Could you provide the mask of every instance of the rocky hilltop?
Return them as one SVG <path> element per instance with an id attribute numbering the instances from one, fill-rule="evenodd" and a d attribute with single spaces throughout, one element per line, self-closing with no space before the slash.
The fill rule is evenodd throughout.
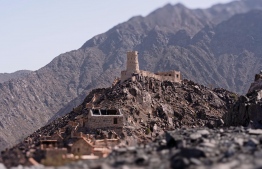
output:
<path id="1" fill-rule="evenodd" d="M 37 150 L 41 136 L 51 135 L 61 129 L 81 119 L 87 105 L 93 107 L 107 109 L 118 108 L 122 110 L 126 119 L 121 137 L 122 142 L 129 143 L 134 139 L 138 141 L 137 144 L 115 147 L 107 158 L 92 160 L 82 160 L 76 163 L 71 163 L 60 168 L 80 168 L 84 167 L 92 169 L 101 168 L 121 168 L 125 167 L 132 168 L 208 168 L 216 169 L 217 168 L 260 168 L 262 165 L 260 160 L 262 150 L 261 141 L 262 131 L 249 128 L 261 128 L 261 116 L 260 95 L 261 89 L 262 73 L 255 75 L 255 81 L 251 85 L 248 95 L 239 97 L 235 93 L 229 92 L 223 89 L 210 89 L 206 87 L 184 79 L 181 84 L 167 81 L 161 82 L 155 79 L 141 76 L 137 76 L 135 81 L 130 79 L 123 83 L 119 83 L 109 88 L 94 89 L 84 100 L 82 104 L 77 107 L 70 113 L 35 132 L 19 144 L 12 148 L 1 153 L 2 157 L 0 161 L 9 167 L 21 164 L 26 165 L 32 165 L 28 159 Z M 232 125 L 251 125 L 248 127 L 226 127 L 228 122 Z M 30 168 L 45 168 L 41 166 L 34 166 Z M 240 104 L 241 109 L 246 111 L 236 110 Z M 27 144 L 30 138 L 32 144 Z M 246 113 L 245 117 L 242 113 Z"/>
<path id="2" fill-rule="evenodd" d="M 135 17 L 124 23 L 118 25 L 108 31 L 89 40 L 79 49 L 62 54 L 56 58 L 49 64 L 43 68 L 30 74 L 24 78 L 11 80 L 0 84 L 0 115 L 1 119 L 0 128 L 0 148 L 4 149 L 30 134 L 37 128 L 46 124 L 57 113 L 61 116 L 80 104 L 88 92 L 97 87 L 108 87 L 115 78 L 111 75 L 119 76 L 119 72 L 124 69 L 125 57 L 125 52 L 129 50 L 137 50 L 141 53 L 140 58 L 141 68 L 152 72 L 173 69 L 180 70 L 185 77 L 206 85 L 218 86 L 242 93 L 248 88 L 248 82 L 254 72 L 261 69 L 260 63 L 261 43 L 260 39 L 261 21 L 261 10 L 231 17 L 236 14 L 246 12 L 255 9 L 261 9 L 262 4 L 260 0 L 246 0 L 233 2 L 228 4 L 214 6 L 209 9 L 203 9 L 191 10 L 180 4 L 176 5 L 167 5 L 153 12 L 145 17 Z M 234 35 L 233 41 L 236 45 L 231 50 L 231 45 L 224 46 L 231 43 L 230 34 Z M 225 39 L 219 38 L 222 34 Z"/>
<path id="3" fill-rule="evenodd" d="M 38 154 L 33 154 L 39 148 L 41 136 L 50 136 L 62 129 L 67 128 L 72 122 L 79 123 L 85 111 L 86 104 L 92 104 L 92 107 L 107 109 L 120 109 L 124 115 L 125 123 L 124 121 L 123 133 L 119 135 L 123 143 L 129 145 L 145 144 L 150 142 L 165 131 L 185 127 L 208 127 L 212 128 L 216 127 L 223 126 L 223 117 L 234 103 L 238 97 L 235 93 L 229 92 L 223 89 L 209 89 L 203 86 L 187 80 L 183 80 L 181 84 L 167 81 L 162 82 L 155 79 L 142 76 L 138 76 L 134 82 L 130 79 L 111 88 L 95 89 L 87 96 L 82 104 L 77 107 L 70 113 L 54 121 L 48 125 L 35 132 L 19 144 L 11 149 L 2 152 L 2 161 L 7 166 L 14 166 L 20 164 L 29 165 L 29 157 L 35 158 Z M 31 144 L 27 144 L 30 139 Z M 67 144 L 66 139 L 63 144 Z M 13 157 L 21 157 L 18 159 Z M 67 132 L 70 137 L 70 132 Z M 85 132 L 89 133 L 86 129 Z M 66 138 L 69 136 L 63 136 Z"/>

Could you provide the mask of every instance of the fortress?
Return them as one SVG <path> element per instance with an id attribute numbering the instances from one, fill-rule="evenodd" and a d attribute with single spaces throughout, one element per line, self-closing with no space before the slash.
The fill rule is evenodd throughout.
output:
<path id="1" fill-rule="evenodd" d="M 152 72 L 141 70 L 139 70 L 138 53 L 138 51 L 130 51 L 132 52 L 127 52 L 127 57 L 126 70 L 121 72 L 121 82 L 122 82 L 137 75 L 145 76 L 147 77 L 151 77 L 161 81 L 169 81 L 174 82 L 181 83 L 181 76 L 180 71 L 170 70 L 172 71 L 162 72 L 152 73 Z"/>

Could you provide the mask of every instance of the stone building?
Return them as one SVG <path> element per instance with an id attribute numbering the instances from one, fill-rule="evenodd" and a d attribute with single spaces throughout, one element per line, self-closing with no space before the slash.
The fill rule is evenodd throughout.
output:
<path id="1" fill-rule="evenodd" d="M 89 109 L 88 116 L 88 117 L 85 123 L 84 123 L 86 128 L 91 130 L 96 129 L 102 129 L 111 130 L 109 129 L 116 130 L 122 130 L 124 124 L 123 123 L 123 119 L 124 119 L 123 115 L 119 109 L 117 110 L 112 110 L 94 109 Z"/>
<path id="2" fill-rule="evenodd" d="M 133 51 L 131 52 L 127 52 L 127 59 L 126 66 L 126 70 L 122 71 L 121 74 L 121 82 L 122 82 L 130 78 L 135 77 L 134 75 L 138 75 L 150 77 L 154 78 L 161 81 L 169 81 L 174 82 L 181 83 L 181 75 L 180 71 L 170 70 L 172 71 L 162 72 L 152 73 L 152 72 L 140 70 L 139 67 L 138 57 L 138 53 L 137 51 Z"/>
<path id="3" fill-rule="evenodd" d="M 75 155 L 88 155 L 93 154 L 94 150 L 94 147 L 92 143 L 90 142 L 92 141 L 87 139 L 83 137 L 81 138 L 80 138 L 72 145 L 71 149 L 71 153 Z"/>
<path id="4" fill-rule="evenodd" d="M 88 155 L 92 155 L 102 158 L 100 157 L 105 157 L 111 152 L 111 148 L 119 144 L 121 140 L 117 139 L 110 139 L 96 140 L 94 141 L 90 139 L 83 137 L 81 137 L 71 145 L 70 152 L 75 155 L 81 155 L 79 156 Z"/>

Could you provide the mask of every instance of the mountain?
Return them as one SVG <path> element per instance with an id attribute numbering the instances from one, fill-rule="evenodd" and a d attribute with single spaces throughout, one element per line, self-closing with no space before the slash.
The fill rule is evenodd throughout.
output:
<path id="1" fill-rule="evenodd" d="M 23 78 L 15 79 L 0 84 L 0 115 L 1 119 L 0 126 L 0 148 L 2 149 L 13 144 L 47 123 L 51 119 L 69 112 L 80 103 L 91 90 L 98 87 L 106 87 L 110 86 L 116 76 L 120 76 L 120 71 L 125 69 L 126 56 L 126 51 L 131 50 L 138 50 L 140 53 L 139 60 L 141 69 L 151 71 L 157 71 L 174 69 L 180 70 L 185 78 L 191 79 L 202 84 L 223 87 L 243 94 L 248 87 L 248 82 L 254 72 L 261 69 L 259 63 L 260 59 L 259 54 L 261 50 L 255 46 L 260 46 L 258 27 L 259 29 L 261 20 L 259 17 L 261 11 L 252 12 L 231 17 L 238 13 L 246 12 L 253 9 L 262 9 L 262 2 L 255 0 L 249 0 L 247 1 L 238 1 L 223 5 L 214 6 L 209 9 L 203 9 L 191 10 L 180 4 L 176 5 L 167 5 L 153 12 L 144 18 L 140 16 L 132 18 L 128 21 L 118 25 L 103 34 L 98 35 L 86 42 L 80 49 L 65 53 L 57 57 L 49 64 Z M 242 41 L 248 34 L 243 32 L 242 29 L 252 32 L 251 36 L 256 40 L 254 44 L 252 41 L 244 42 L 252 45 L 249 47 L 243 46 Z M 238 50 L 231 49 L 231 43 L 237 44 Z M 230 34 L 225 33 L 234 33 L 234 41 L 230 41 Z M 225 40 L 218 37 L 221 35 L 226 38 Z"/>
<path id="2" fill-rule="evenodd" d="M 141 43 L 131 48 L 140 51 L 139 63 L 141 68 L 145 70 L 149 70 L 153 72 L 175 69 L 180 70 L 185 78 L 193 80 L 205 85 L 210 85 L 214 87 L 222 87 L 242 94 L 247 92 L 252 75 L 262 68 L 260 64 L 261 47 L 261 37 L 259 30 L 262 28 L 260 23 L 261 19 L 261 11 L 255 10 L 245 14 L 239 14 L 224 22 L 215 26 L 207 26 L 197 33 L 194 37 L 190 38 L 190 36 L 186 31 L 182 30 L 174 34 L 163 30 L 157 27 L 148 32 L 148 35 L 141 39 Z M 110 77 L 110 74 L 119 75 L 120 70 L 117 67 L 122 66 L 125 58 L 124 54 L 115 53 L 109 60 L 110 67 L 115 69 L 106 70 L 108 71 L 103 73 L 103 78 L 93 82 L 95 86 L 105 82 L 101 82 L 106 78 Z M 67 112 L 84 98 L 84 94 L 72 101 L 65 107 L 58 112 L 55 117 L 60 116 Z M 117 56 L 117 60 L 112 62 L 115 56 Z M 108 41 L 104 41 L 105 45 L 107 45 Z M 107 51 L 108 53 L 112 53 L 114 51 Z"/>
<path id="3" fill-rule="evenodd" d="M 4 83 L 2 82 L 8 81 L 12 79 L 23 78 L 31 72 L 32 71 L 26 70 L 19 70 L 21 71 L 17 71 L 13 73 L 0 73 L 0 83 Z"/>

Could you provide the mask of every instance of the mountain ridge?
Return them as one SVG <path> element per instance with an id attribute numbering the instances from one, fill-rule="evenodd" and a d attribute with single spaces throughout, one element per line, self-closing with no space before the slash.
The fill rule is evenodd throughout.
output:
<path id="1" fill-rule="evenodd" d="M 0 83 L 3 83 L 12 79 L 23 78 L 31 72 L 33 71 L 27 70 L 21 70 L 11 73 L 0 73 Z"/>

